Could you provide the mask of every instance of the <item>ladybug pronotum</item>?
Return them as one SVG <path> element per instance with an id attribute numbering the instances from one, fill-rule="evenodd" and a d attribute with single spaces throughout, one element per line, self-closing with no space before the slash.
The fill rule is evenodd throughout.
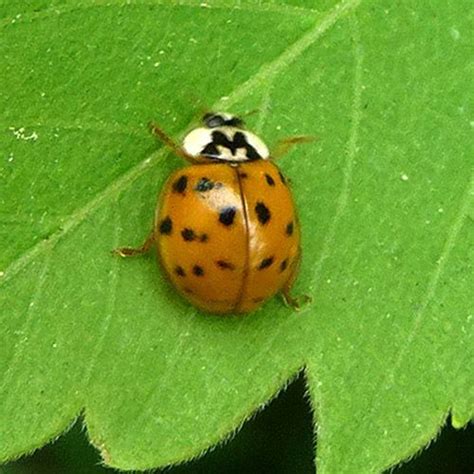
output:
<path id="1" fill-rule="evenodd" d="M 181 148 L 156 125 L 151 125 L 151 131 L 178 155 L 192 164 L 176 171 L 166 182 L 157 207 L 153 231 L 141 248 L 122 247 L 114 251 L 123 257 L 145 253 L 155 245 L 162 266 L 173 286 L 195 306 L 209 313 L 246 313 L 254 310 L 270 297 L 281 291 L 286 303 L 298 309 L 298 301 L 290 296 L 290 290 L 297 274 L 301 256 L 300 245 L 300 231 L 297 216 L 288 182 L 273 161 L 293 144 L 306 141 L 309 137 L 293 137 L 280 142 L 272 157 L 264 142 L 256 135 L 246 130 L 241 118 L 223 113 L 208 113 L 203 117 L 201 126 L 190 131 L 185 137 Z"/>

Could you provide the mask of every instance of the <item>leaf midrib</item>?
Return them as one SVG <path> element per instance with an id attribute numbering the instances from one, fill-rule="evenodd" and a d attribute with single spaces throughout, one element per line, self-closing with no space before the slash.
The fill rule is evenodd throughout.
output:
<path id="1" fill-rule="evenodd" d="M 162 148 L 115 179 L 105 188 L 86 204 L 66 217 L 60 229 L 49 236 L 48 240 L 41 241 L 35 244 L 10 263 L 4 270 L 0 286 L 8 281 L 26 266 L 29 262 L 48 248 L 52 248 L 59 240 L 84 221 L 87 216 L 94 211 L 104 202 L 108 199 L 119 194 L 129 185 L 141 176 L 165 154 L 166 150 Z M 213 108 L 218 109 L 223 106 L 230 107 L 247 95 L 250 90 L 278 75 L 300 56 L 303 52 L 317 41 L 327 31 L 352 10 L 359 6 L 362 0 L 346 0 L 339 3 L 317 22 L 315 26 L 300 37 L 271 62 L 264 64 L 256 74 L 238 86 L 226 97 L 225 101 L 221 100 L 214 104 Z"/>

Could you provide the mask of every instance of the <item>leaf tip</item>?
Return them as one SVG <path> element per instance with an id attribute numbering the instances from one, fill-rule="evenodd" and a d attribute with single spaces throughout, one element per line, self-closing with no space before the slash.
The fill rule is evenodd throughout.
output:
<path id="1" fill-rule="evenodd" d="M 467 414 L 463 414 L 453 411 L 451 415 L 451 425 L 456 429 L 461 429 L 465 427 L 470 421 L 471 420 L 471 416 Z"/>

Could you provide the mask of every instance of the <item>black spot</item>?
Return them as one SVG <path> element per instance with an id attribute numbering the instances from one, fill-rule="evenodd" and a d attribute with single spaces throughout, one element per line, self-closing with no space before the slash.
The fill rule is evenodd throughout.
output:
<path id="1" fill-rule="evenodd" d="M 186 228 L 184 229 L 183 229 L 181 233 L 182 237 L 185 241 L 191 241 L 195 240 L 196 236 L 195 232 L 192 229 Z"/>
<path id="2" fill-rule="evenodd" d="M 159 232 L 162 234 L 166 235 L 170 235 L 172 231 L 172 222 L 169 216 L 168 216 L 162 220 L 159 226 Z"/>
<path id="3" fill-rule="evenodd" d="M 265 174 L 265 178 L 268 184 L 268 185 L 273 186 L 275 186 L 275 182 L 273 178 L 269 174 Z"/>
<path id="4" fill-rule="evenodd" d="M 187 177 L 183 175 L 184 176 L 179 177 L 172 185 L 173 192 L 183 194 L 186 189 L 187 185 L 188 178 Z"/>
<path id="5" fill-rule="evenodd" d="M 208 241 L 208 235 L 204 233 L 199 236 L 199 241 L 203 243 Z"/>
<path id="6" fill-rule="evenodd" d="M 248 177 L 248 174 L 244 172 L 241 172 L 240 174 L 239 172 L 239 176 L 244 179 Z"/>
<path id="7" fill-rule="evenodd" d="M 209 191 L 213 189 L 215 185 L 215 183 L 206 177 L 201 177 L 194 189 L 195 190 L 201 192 L 205 192 Z"/>
<path id="8" fill-rule="evenodd" d="M 202 267 L 198 265 L 194 265 L 193 268 L 193 274 L 197 276 L 202 276 L 204 275 L 204 271 Z"/>
<path id="9" fill-rule="evenodd" d="M 181 277 L 185 277 L 186 275 L 185 271 L 184 270 L 180 265 L 176 266 L 174 270 L 176 274 L 177 275 Z"/>
<path id="10" fill-rule="evenodd" d="M 234 270 L 235 269 L 235 265 L 229 262 L 223 260 L 219 260 L 215 262 L 217 266 L 222 269 Z"/>
<path id="11" fill-rule="evenodd" d="M 219 221 L 226 226 L 230 226 L 233 223 L 236 212 L 236 208 L 234 207 L 226 207 L 221 210 L 219 214 Z"/>
<path id="12" fill-rule="evenodd" d="M 279 176 L 282 183 L 286 185 L 287 183 L 287 181 L 285 177 L 281 172 L 280 170 L 279 172 Z"/>
<path id="13" fill-rule="evenodd" d="M 293 221 L 292 221 L 288 223 L 286 227 L 286 234 L 289 236 L 293 235 L 294 227 Z"/>
<path id="14" fill-rule="evenodd" d="M 282 261 L 280 265 L 280 270 L 281 272 L 285 271 L 288 265 L 288 259 L 286 259 Z"/>
<path id="15" fill-rule="evenodd" d="M 258 219 L 261 224 L 265 224 L 270 220 L 271 216 L 270 210 L 269 210 L 263 202 L 257 202 L 256 206 L 255 207 L 255 211 L 257 215 Z"/>
<path id="16" fill-rule="evenodd" d="M 258 267 L 259 270 L 262 270 L 271 266 L 274 260 L 274 257 L 271 257 L 263 259 Z"/>

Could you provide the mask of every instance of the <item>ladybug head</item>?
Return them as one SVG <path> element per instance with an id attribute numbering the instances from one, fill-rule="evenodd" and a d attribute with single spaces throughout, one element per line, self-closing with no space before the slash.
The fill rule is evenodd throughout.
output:
<path id="1" fill-rule="evenodd" d="M 242 119 L 227 113 L 207 113 L 202 117 L 203 126 L 192 130 L 184 137 L 183 144 L 184 151 L 198 162 L 227 162 L 234 163 L 250 161 L 269 158 L 269 152 L 267 147 L 263 141 L 256 135 L 246 130 Z"/>
<path id="2" fill-rule="evenodd" d="M 225 126 L 236 127 L 240 128 L 244 126 L 244 122 L 241 118 L 225 113 L 214 113 L 210 112 L 205 114 L 202 119 L 204 125 L 209 128 L 215 128 Z"/>

